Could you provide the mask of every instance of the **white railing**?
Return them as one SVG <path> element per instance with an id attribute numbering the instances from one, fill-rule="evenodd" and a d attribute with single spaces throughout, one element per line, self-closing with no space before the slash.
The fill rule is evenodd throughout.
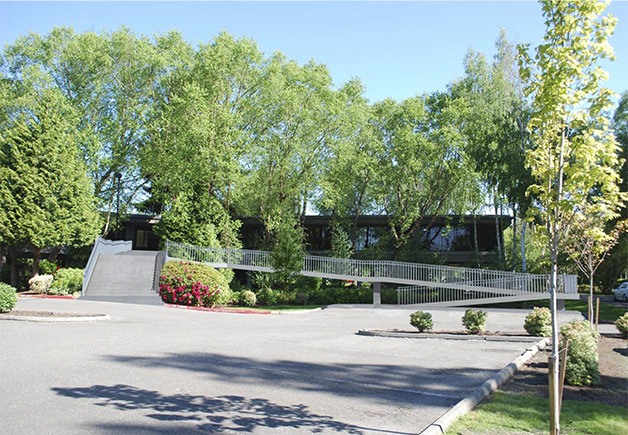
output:
<path id="1" fill-rule="evenodd" d="M 502 271 L 390 261 L 344 259 L 309 255 L 304 258 L 301 274 L 325 278 L 353 280 L 367 282 L 383 282 L 403 284 L 412 284 L 416 286 L 463 291 L 473 291 L 476 297 L 483 291 L 492 295 L 515 296 L 533 293 L 543 294 L 548 292 L 548 276 Z M 168 257 L 179 259 L 209 263 L 217 267 L 224 267 L 273 272 L 270 252 L 263 251 L 199 247 L 167 241 L 166 246 Z M 559 279 L 558 293 L 577 295 L 577 278 L 573 275 L 561 275 Z"/>
<path id="2" fill-rule="evenodd" d="M 84 274 L 81 294 L 84 296 L 93 272 L 94 267 L 100 254 L 107 254 L 111 255 L 119 253 L 131 251 L 132 249 L 132 241 L 113 241 L 99 237 L 97 237 L 93 248 L 86 266 L 84 270 Z"/>
<path id="3" fill-rule="evenodd" d="M 273 270 L 270 252 L 264 251 L 237 249 L 200 247 L 174 242 L 166 241 L 166 251 L 168 258 L 193 261 L 207 263 L 224 267 L 244 266 L 240 268 L 246 268 L 271 272 Z"/>

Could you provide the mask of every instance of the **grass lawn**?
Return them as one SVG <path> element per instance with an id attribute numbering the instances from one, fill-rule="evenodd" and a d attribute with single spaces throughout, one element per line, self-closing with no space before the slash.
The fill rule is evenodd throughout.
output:
<path id="1" fill-rule="evenodd" d="M 614 322 L 626 312 L 626 309 L 615 305 L 600 302 L 599 322 Z M 541 307 L 549 307 L 549 299 L 540 300 L 490 305 L 484 305 L 485 307 L 504 308 L 526 308 L 534 306 Z M 571 310 L 578 311 L 586 316 L 588 308 L 586 300 L 565 300 L 565 310 Z M 594 310 L 595 308 L 595 299 L 594 301 Z"/>
<path id="2" fill-rule="evenodd" d="M 549 430 L 549 408 L 548 399 L 522 394 L 515 394 L 496 391 L 471 412 L 459 419 L 447 430 L 446 435 L 463 434 L 546 434 Z M 614 406 L 592 402 L 565 400 L 562 405 L 561 418 L 561 433 L 572 435 L 588 434 L 607 435 L 628 434 L 628 410 L 623 407 Z"/>
<path id="3" fill-rule="evenodd" d="M 600 302 L 599 321 L 613 322 L 623 315 L 626 311 L 624 308 L 610 304 Z M 565 309 L 579 311 L 585 315 L 587 315 L 588 305 L 586 300 L 565 300 Z M 549 307 L 549 300 L 545 300 L 543 306 Z M 595 309 L 595 298 L 594 300 L 594 311 Z"/>

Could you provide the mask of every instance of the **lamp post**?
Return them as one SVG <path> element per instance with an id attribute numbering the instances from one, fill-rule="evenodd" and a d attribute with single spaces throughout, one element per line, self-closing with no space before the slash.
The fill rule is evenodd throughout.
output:
<path id="1" fill-rule="evenodd" d="M 119 172 L 115 172 L 114 176 L 116 180 L 117 185 L 116 186 L 117 195 L 116 202 L 116 239 L 120 238 L 119 237 L 120 232 L 119 223 L 119 216 L 120 194 L 120 187 L 122 174 Z"/>

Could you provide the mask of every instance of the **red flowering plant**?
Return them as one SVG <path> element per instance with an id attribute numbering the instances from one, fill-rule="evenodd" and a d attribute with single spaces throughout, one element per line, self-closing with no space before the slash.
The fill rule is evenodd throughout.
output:
<path id="1" fill-rule="evenodd" d="M 161 272 L 159 287 L 159 292 L 163 301 L 167 303 L 194 306 L 212 307 L 216 304 L 222 291 L 228 289 L 228 285 L 221 274 L 214 269 L 204 264 L 181 261 L 169 261 L 164 266 Z"/>

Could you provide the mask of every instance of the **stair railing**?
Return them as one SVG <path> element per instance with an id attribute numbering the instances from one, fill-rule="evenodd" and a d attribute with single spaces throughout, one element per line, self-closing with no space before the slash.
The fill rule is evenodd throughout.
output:
<path id="1" fill-rule="evenodd" d="M 84 296 L 92 276 L 94 268 L 100 254 L 107 254 L 111 255 L 131 251 L 132 249 L 132 241 L 114 241 L 102 238 L 98 236 L 95 241 L 93 248 L 86 266 L 84 272 L 81 295 Z"/>

